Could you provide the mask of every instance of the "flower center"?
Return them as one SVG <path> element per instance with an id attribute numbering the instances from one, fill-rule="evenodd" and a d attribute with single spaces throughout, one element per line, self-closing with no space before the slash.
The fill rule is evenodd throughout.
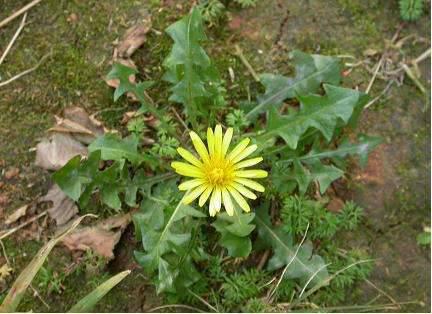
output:
<path id="1" fill-rule="evenodd" d="M 221 184 L 224 182 L 224 170 L 220 168 L 215 168 L 211 170 L 208 175 L 208 179 L 210 182 L 211 183 L 216 185 Z"/>

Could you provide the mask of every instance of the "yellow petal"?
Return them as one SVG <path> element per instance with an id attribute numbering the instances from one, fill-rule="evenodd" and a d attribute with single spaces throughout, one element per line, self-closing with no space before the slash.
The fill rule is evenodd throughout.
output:
<path id="1" fill-rule="evenodd" d="M 232 187 L 228 187 L 228 190 L 233 197 L 234 199 L 237 203 L 244 211 L 249 212 L 250 212 L 250 208 L 248 204 L 244 198 L 233 188 Z"/>
<path id="2" fill-rule="evenodd" d="M 210 128 L 208 128 L 207 131 L 207 143 L 209 151 L 210 156 L 214 155 L 214 148 L 215 143 L 213 130 Z"/>
<path id="3" fill-rule="evenodd" d="M 244 178 L 235 178 L 234 181 L 243 185 L 259 192 L 264 192 L 265 190 L 264 186 L 252 180 Z"/>
<path id="4" fill-rule="evenodd" d="M 199 201 L 199 206 L 201 207 L 205 204 L 209 197 L 213 189 L 213 187 L 211 186 L 207 186 L 206 190 L 201 194 Z"/>
<path id="5" fill-rule="evenodd" d="M 233 135 L 233 128 L 228 128 L 224 135 L 222 145 L 222 156 L 223 158 L 226 154 L 229 148 L 230 143 Z"/>
<path id="6" fill-rule="evenodd" d="M 250 155 L 257 149 L 257 145 L 252 145 L 246 148 L 239 154 L 234 158 L 233 157 L 232 161 L 234 164 L 237 163 Z"/>
<path id="7" fill-rule="evenodd" d="M 218 211 L 220 211 L 221 203 L 221 191 L 219 188 L 215 188 L 212 193 L 210 200 L 210 204 L 209 208 L 210 216 L 215 216 Z"/>
<path id="8" fill-rule="evenodd" d="M 192 177 L 197 177 L 199 178 L 204 177 L 204 173 L 198 168 L 192 165 L 186 163 L 180 162 L 172 162 L 170 167 L 173 167 L 177 173 L 185 176 Z"/>
<path id="9" fill-rule="evenodd" d="M 250 140 L 251 139 L 247 138 L 243 140 L 228 154 L 227 158 L 228 160 L 232 160 L 246 148 L 250 141 Z"/>
<path id="10" fill-rule="evenodd" d="M 200 167 L 203 165 L 193 154 L 183 148 L 179 147 L 177 150 L 177 151 L 180 155 L 182 157 L 187 161 L 193 165 Z"/>
<path id="11" fill-rule="evenodd" d="M 257 157 L 255 158 L 249 159 L 239 162 L 234 165 L 234 169 L 238 169 L 248 167 L 253 166 L 261 162 L 264 159 L 261 157 Z"/>
<path id="12" fill-rule="evenodd" d="M 200 185 L 202 185 L 204 184 L 204 180 L 200 179 L 194 179 L 192 180 L 186 181 L 180 184 L 178 188 L 182 191 L 190 190 Z"/>
<path id="13" fill-rule="evenodd" d="M 268 174 L 266 171 L 262 170 L 240 170 L 234 172 L 234 176 L 242 178 L 264 178 L 268 176 Z"/>
<path id="14" fill-rule="evenodd" d="M 222 200 L 227 213 L 229 216 L 233 216 L 234 212 L 234 207 L 231 198 L 227 189 L 223 187 L 222 192 Z"/>
<path id="15" fill-rule="evenodd" d="M 188 193 L 184 199 L 183 198 L 183 202 L 184 204 L 188 204 L 190 203 L 200 196 L 206 188 L 206 186 L 204 185 L 200 185 L 202 186 L 199 186 L 195 189 Z"/>
<path id="16" fill-rule="evenodd" d="M 255 194 L 240 184 L 234 182 L 230 185 L 234 188 L 244 196 L 250 199 L 254 200 L 258 197 Z"/>
<path id="17" fill-rule="evenodd" d="M 221 125 L 217 125 L 215 128 L 214 139 L 215 137 L 215 155 L 218 156 L 222 156 L 222 129 Z"/>
<path id="18" fill-rule="evenodd" d="M 209 160 L 209 155 L 207 150 L 204 144 L 201 139 L 195 132 L 191 131 L 190 134 L 191 139 L 196 151 L 204 162 L 208 162 Z"/>

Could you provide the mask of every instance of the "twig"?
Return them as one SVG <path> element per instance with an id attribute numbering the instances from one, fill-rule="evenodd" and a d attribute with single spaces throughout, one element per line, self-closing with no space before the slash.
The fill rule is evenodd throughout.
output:
<path id="1" fill-rule="evenodd" d="M 257 269 L 260 270 L 262 269 L 266 262 L 270 254 L 270 250 L 269 249 L 265 251 L 260 260 L 257 266 Z"/>
<path id="2" fill-rule="evenodd" d="M 11 265 L 9 260 L 7 254 L 3 241 L 0 240 L 0 244 L 2 248 L 3 254 L 5 258 L 7 265 L 9 266 Z"/>
<path id="3" fill-rule="evenodd" d="M 310 224 L 308 223 L 307 227 L 302 239 L 295 252 L 293 256 L 289 262 L 284 269 L 275 287 L 272 291 L 267 299 L 269 302 L 270 303 L 271 303 L 272 299 L 280 284 L 283 279 L 288 268 L 292 263 L 296 257 L 298 253 L 306 238 Z M 311 277 L 312 278 L 313 278 L 315 274 Z M 316 275 L 318 273 L 317 271 Z M 308 281 L 307 285 L 309 283 Z M 321 270 L 320 268 L 319 271 Z"/>
<path id="4" fill-rule="evenodd" d="M 50 309 L 50 307 L 44 300 L 40 295 L 38 291 L 30 284 L 30 288 L 32 289 L 34 293 L 45 306 L 49 309 Z"/>
<path id="5" fill-rule="evenodd" d="M 373 99 L 366 104 L 364 108 L 365 109 L 369 108 L 369 107 L 377 101 L 384 95 L 386 94 L 391 86 L 394 82 L 393 80 L 391 81 L 390 81 L 381 93 Z"/>
<path id="6" fill-rule="evenodd" d="M 47 214 L 47 210 L 44 211 L 35 217 L 33 217 L 27 221 L 16 227 L 8 230 L 5 230 L 3 234 L 1 235 L 0 236 L 0 241 L 12 234 L 26 226 L 44 216 Z"/>
<path id="7" fill-rule="evenodd" d="M 215 313 L 219 313 L 221 311 L 219 311 L 205 300 L 201 297 L 193 292 L 193 291 L 188 288 L 188 292 L 190 293 L 199 300 L 211 310 L 215 312 Z"/>
<path id="8" fill-rule="evenodd" d="M 172 304 L 168 305 L 164 305 L 153 308 L 147 311 L 150 312 L 154 312 L 162 309 L 171 308 L 182 308 L 191 310 L 196 311 L 201 313 L 205 313 L 205 312 L 197 308 L 191 306 L 179 304 Z"/>
<path id="9" fill-rule="evenodd" d="M 0 65 L 1 65 L 18 37 L 21 31 L 25 25 L 26 18 L 27 16 L 27 12 L 26 12 L 23 17 L 22 21 L 14 35 L 0 58 Z"/>
<path id="10" fill-rule="evenodd" d="M 256 82 L 260 82 L 260 80 L 258 76 L 248 61 L 243 54 L 242 50 L 241 49 L 238 45 L 235 45 L 236 53 L 236 54 L 240 59 L 249 71 Z"/>
<path id="11" fill-rule="evenodd" d="M 399 309 L 401 308 L 397 303 L 395 299 L 390 296 L 389 294 L 382 290 L 378 287 L 372 282 L 367 279 L 365 279 L 366 283 L 367 283 L 374 288 L 383 295 L 385 296 L 392 302 L 396 305 L 397 305 Z"/>
<path id="12" fill-rule="evenodd" d="M 171 110 L 179 121 L 181 123 L 185 129 L 185 130 L 190 131 L 190 130 L 187 125 L 178 113 L 174 107 L 171 107 Z"/>
<path id="13" fill-rule="evenodd" d="M 32 72 L 36 70 L 45 60 L 47 58 L 51 55 L 51 52 L 42 57 L 38 63 L 33 67 L 22 72 L 7 80 L 8 81 L 0 82 L 0 87 L 2 87 L 18 79 L 23 76 Z"/>
<path id="14" fill-rule="evenodd" d="M 412 62 L 413 64 L 417 64 L 421 62 L 427 58 L 431 55 L 431 48 L 430 48 L 424 52 L 418 57 L 414 60 Z"/>
<path id="15" fill-rule="evenodd" d="M 0 28 L 1 28 L 14 19 L 24 13 L 37 4 L 43 0 L 34 0 L 28 4 L 11 15 L 2 21 L 0 23 Z"/>
<path id="16" fill-rule="evenodd" d="M 378 63 L 375 70 L 372 78 L 365 92 L 367 94 L 369 93 L 372 87 L 378 73 L 379 69 L 380 69 L 382 64 L 384 60 L 384 54 L 383 54 Z"/>
<path id="17" fill-rule="evenodd" d="M 407 65 L 403 63 L 402 66 L 402 67 L 408 76 L 415 84 L 423 94 L 426 94 L 426 90 L 425 88 L 420 82 L 416 76 L 412 71 Z"/>

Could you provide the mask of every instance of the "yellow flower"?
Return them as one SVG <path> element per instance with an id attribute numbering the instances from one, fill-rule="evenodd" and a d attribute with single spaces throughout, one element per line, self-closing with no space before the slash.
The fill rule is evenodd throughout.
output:
<path id="1" fill-rule="evenodd" d="M 198 158 L 188 151 L 182 148 L 177 149 L 178 153 L 189 163 L 181 162 L 172 162 L 172 166 L 178 174 L 195 179 L 186 181 L 179 185 L 179 190 L 188 191 L 183 200 L 183 204 L 188 204 L 199 197 L 199 206 L 202 207 L 210 197 L 209 212 L 211 217 L 221 210 L 222 203 L 230 216 L 234 215 L 234 207 L 232 199 L 245 211 L 249 212 L 250 208 L 244 197 L 251 199 L 256 199 L 256 195 L 249 189 L 262 192 L 266 189 L 260 184 L 250 179 L 267 177 L 267 172 L 263 170 L 245 170 L 243 169 L 257 164 L 263 160 L 262 156 L 244 160 L 257 149 L 256 145 L 247 146 L 250 142 L 249 137 L 243 140 L 229 152 L 228 151 L 233 134 L 233 129 L 229 127 L 223 136 L 221 126 L 217 125 L 214 131 L 209 127 L 207 131 L 207 142 L 208 150 L 198 135 L 194 131 L 190 132 L 190 136 L 195 149 L 199 157 Z"/>

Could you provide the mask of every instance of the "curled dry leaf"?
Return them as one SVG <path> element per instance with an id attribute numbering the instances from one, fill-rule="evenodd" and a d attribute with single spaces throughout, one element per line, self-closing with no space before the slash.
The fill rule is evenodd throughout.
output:
<path id="1" fill-rule="evenodd" d="M 146 40 L 146 35 L 150 30 L 152 25 L 151 18 L 149 17 L 138 24 L 133 26 L 127 30 L 117 46 L 117 53 L 118 57 L 123 58 L 129 58 Z"/>
<path id="2" fill-rule="evenodd" d="M 64 118 L 56 116 L 55 117 L 57 121 L 55 126 L 48 130 L 52 132 L 66 133 L 71 135 L 80 142 L 84 144 L 89 144 L 96 138 L 104 134 L 106 131 L 101 122 L 97 120 L 93 117 L 88 115 L 88 113 L 82 108 L 74 106 L 66 108 L 63 113 Z"/>
<path id="3" fill-rule="evenodd" d="M 17 209 L 11 214 L 6 218 L 5 222 L 8 226 L 9 225 L 17 221 L 17 220 L 25 215 L 27 211 L 28 205 L 25 205 Z"/>
<path id="4" fill-rule="evenodd" d="M 131 214 L 127 214 L 114 216 L 102 221 L 94 226 L 85 227 L 78 229 L 63 239 L 63 243 L 69 250 L 79 250 L 84 251 L 90 249 L 99 255 L 111 260 L 114 256 L 113 249 L 120 239 L 122 233 L 131 220 Z"/>
<path id="5" fill-rule="evenodd" d="M 76 205 L 73 200 L 68 197 L 59 187 L 59 186 L 55 184 L 50 189 L 47 194 L 39 199 L 39 202 L 52 202 L 52 207 L 48 211 L 49 216 L 56 221 L 57 226 L 63 225 L 68 222 L 78 213 L 78 209 Z"/>
<path id="6" fill-rule="evenodd" d="M 49 139 L 45 139 L 40 142 L 36 147 L 36 159 L 35 164 L 40 167 L 50 170 L 58 170 L 63 166 L 72 158 L 78 155 L 87 156 L 87 148 L 79 142 L 73 138 L 65 134 L 55 133 Z"/>

